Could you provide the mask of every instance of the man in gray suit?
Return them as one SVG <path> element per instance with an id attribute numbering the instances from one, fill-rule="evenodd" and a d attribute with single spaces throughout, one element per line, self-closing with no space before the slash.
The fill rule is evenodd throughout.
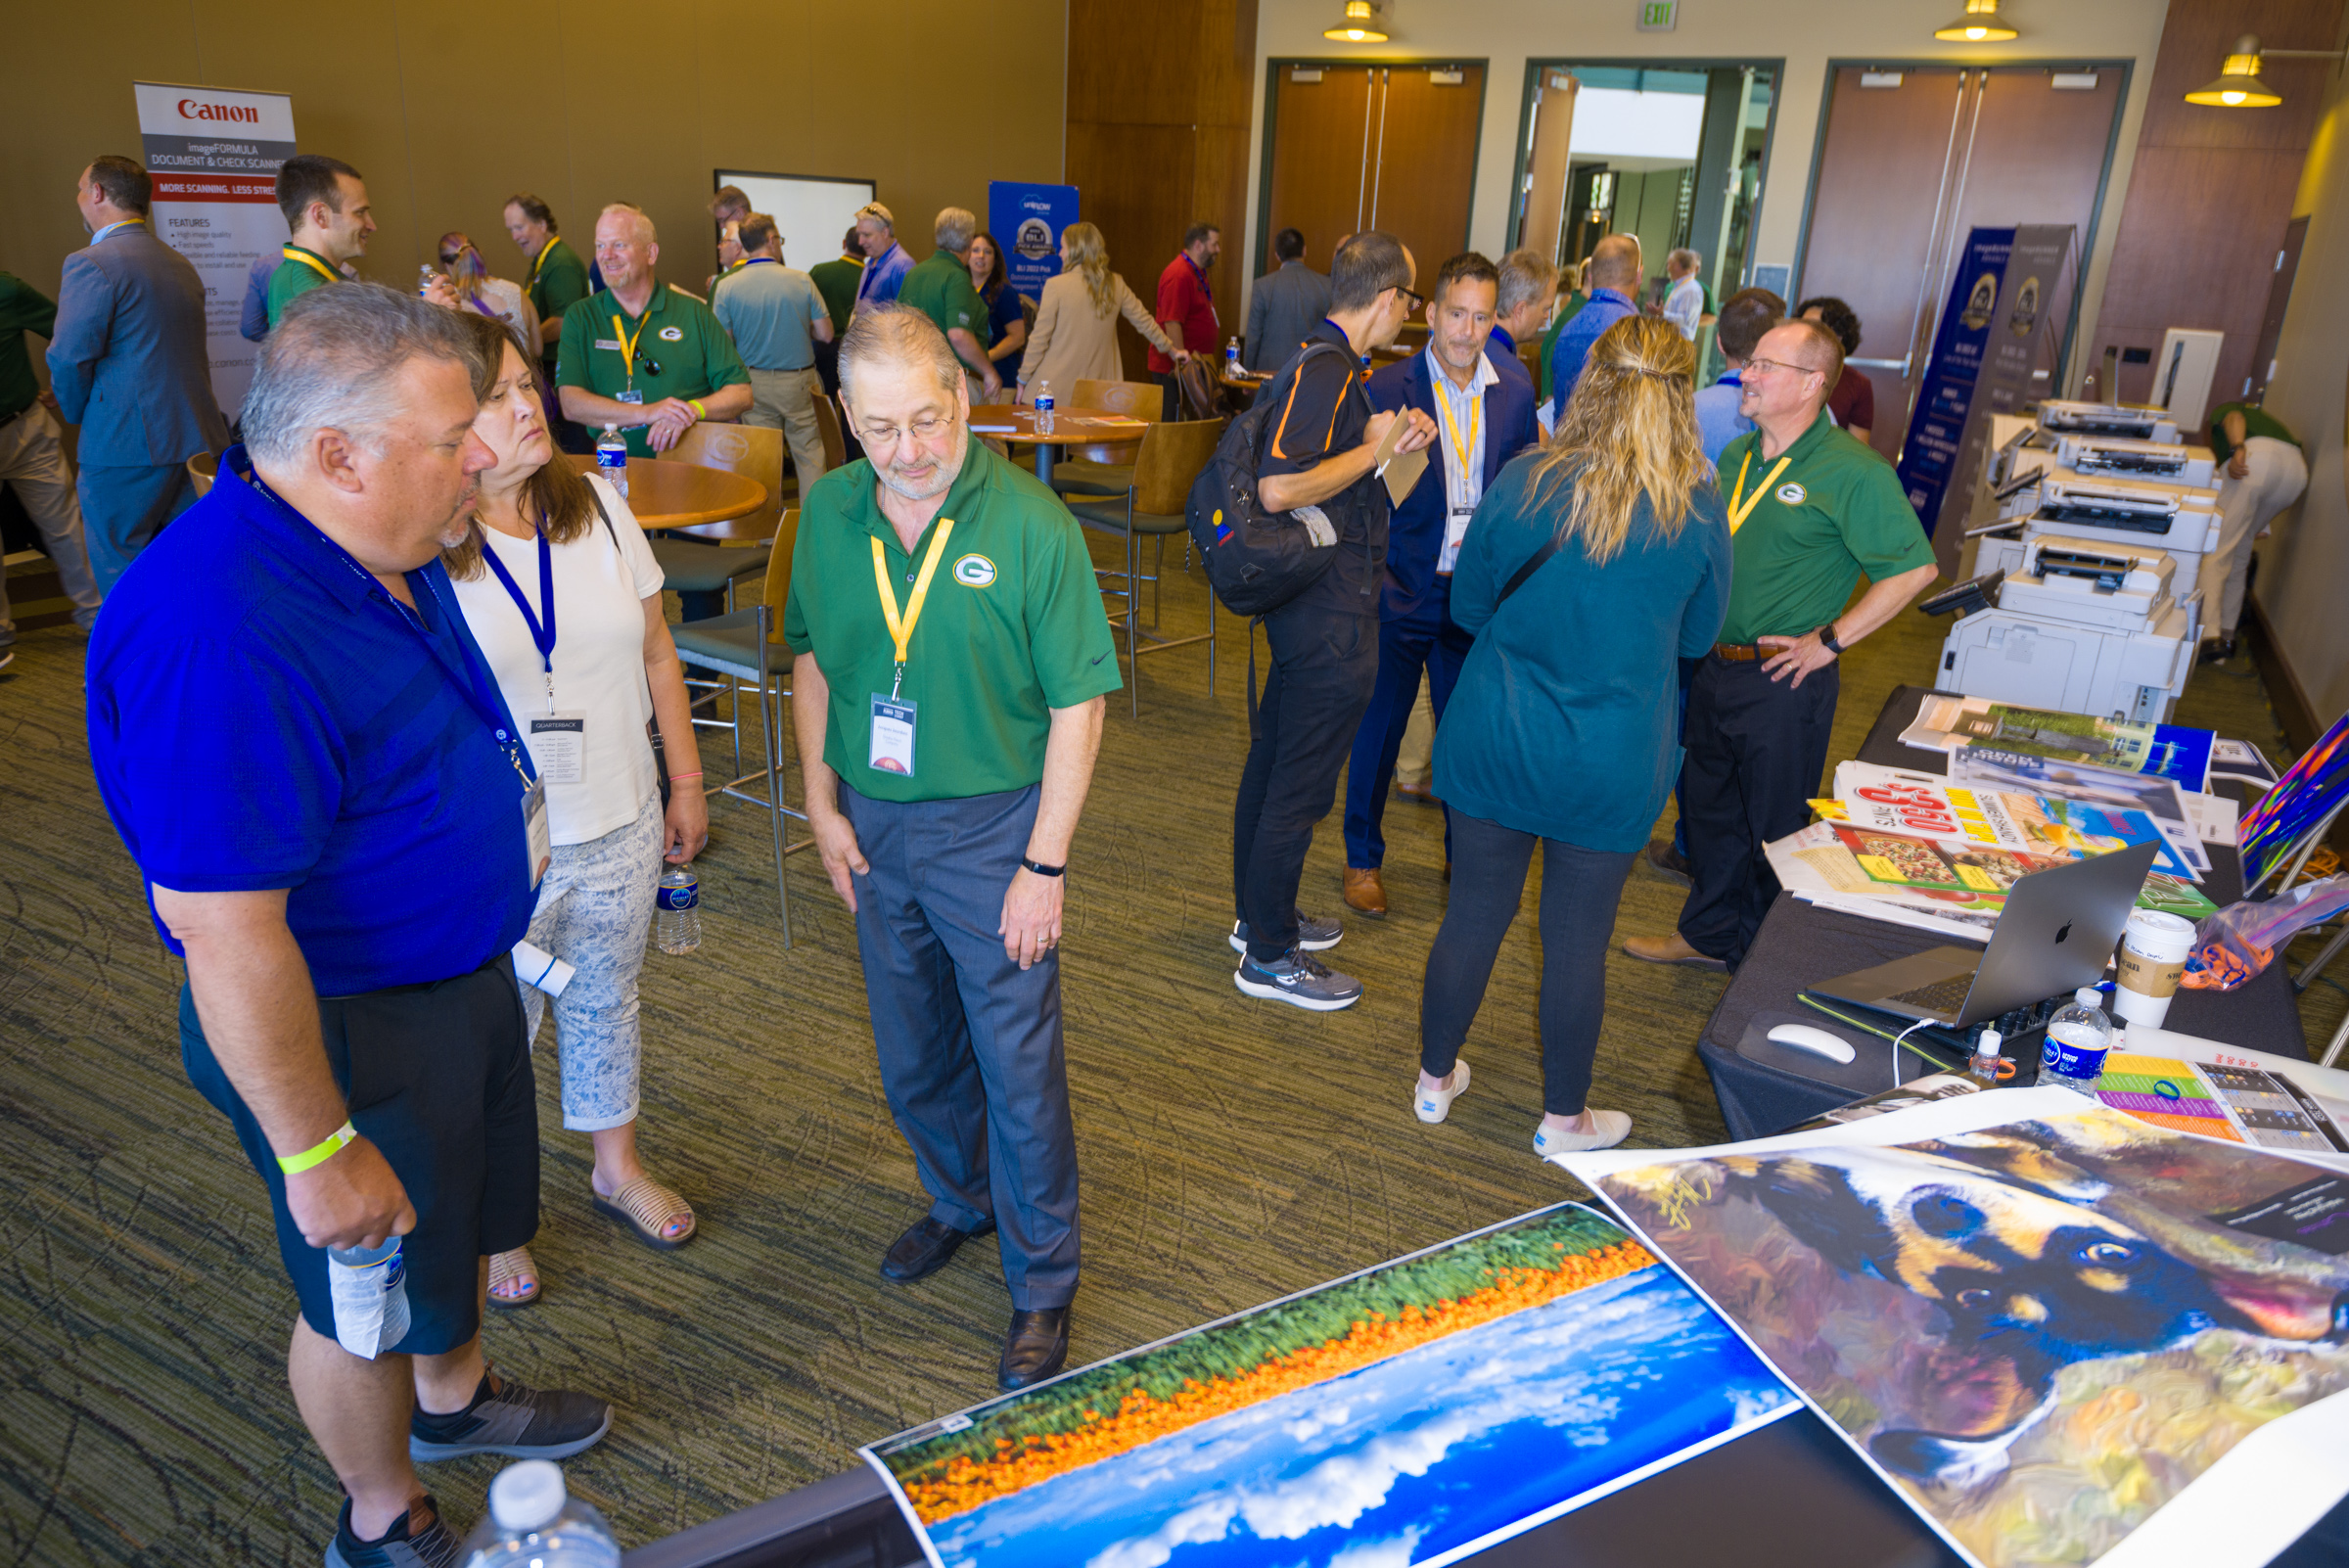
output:
<path id="1" fill-rule="evenodd" d="M 184 466 L 191 455 L 224 449 L 228 434 L 210 387 L 204 285 L 191 263 L 154 235 L 148 221 L 153 183 L 138 162 L 113 155 L 98 158 L 78 178 L 76 202 L 93 242 L 64 263 L 56 329 L 47 354 L 54 392 L 65 420 L 81 425 L 78 484 L 90 560 L 101 590 L 110 590 L 134 556 L 195 496 Z"/>
<path id="2" fill-rule="evenodd" d="M 1251 293 L 1244 348 L 1245 363 L 1250 370 L 1267 374 L 1278 372 L 1330 311 L 1329 280 L 1305 264 L 1306 245 L 1300 230 L 1291 227 L 1280 230 L 1273 240 L 1273 254 L 1281 266 L 1256 280 Z"/>

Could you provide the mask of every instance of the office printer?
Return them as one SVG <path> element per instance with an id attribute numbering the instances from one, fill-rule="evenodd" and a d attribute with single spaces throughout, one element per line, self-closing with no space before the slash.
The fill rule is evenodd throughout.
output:
<path id="1" fill-rule="evenodd" d="M 2220 524 L 2216 493 L 2184 485 L 2096 477 L 2091 478 L 2051 472 L 2041 477 L 2039 502 L 2029 526 L 2041 531 L 2058 531 L 2068 535 L 2158 547 L 2185 553 L 2205 553 L 2215 546 Z"/>
<path id="2" fill-rule="evenodd" d="M 2216 459 L 2209 449 L 2182 444 L 2123 438 L 2066 434 L 2056 439 L 2058 465 L 2083 476 L 2113 477 L 2209 488 Z"/>
<path id="3" fill-rule="evenodd" d="M 2178 428 L 2165 409 L 2058 399 L 2047 399 L 2039 404 L 2039 426 L 2053 436 L 2082 436 L 2115 438 L 2173 443 L 2179 439 Z"/>
<path id="4" fill-rule="evenodd" d="M 2170 608 L 2176 568 L 2173 558 L 2161 549 L 2044 533 L 2024 541 L 2022 573 L 2009 575 L 1999 589 L 1999 608 L 2007 612 L 2053 619 L 2121 631 L 2141 632 L 2158 624 Z"/>

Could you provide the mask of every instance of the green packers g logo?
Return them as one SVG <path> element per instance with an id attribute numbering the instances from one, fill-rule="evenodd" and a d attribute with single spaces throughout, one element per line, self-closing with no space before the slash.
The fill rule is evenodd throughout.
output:
<path id="1" fill-rule="evenodd" d="M 1801 506 L 1807 498 L 1807 490 L 1799 483 L 1789 482 L 1779 486 L 1775 493 L 1778 499 L 1784 504 L 1790 506 Z"/>
<path id="2" fill-rule="evenodd" d="M 980 589 L 992 583 L 997 574 L 993 563 L 982 555 L 970 554 L 959 559 L 951 570 L 956 580 L 967 586 Z"/>

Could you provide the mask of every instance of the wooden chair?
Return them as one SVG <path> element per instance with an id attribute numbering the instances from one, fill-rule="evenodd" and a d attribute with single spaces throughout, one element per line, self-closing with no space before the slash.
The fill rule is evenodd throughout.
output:
<path id="1" fill-rule="evenodd" d="M 765 750 L 763 768 L 740 771 L 740 708 L 733 722 L 738 776 L 704 793 L 728 796 L 761 807 L 769 814 L 785 947 L 792 945 L 786 868 L 786 854 L 809 847 L 811 838 L 788 842 L 785 818 L 806 821 L 805 814 L 785 805 L 786 734 L 791 656 L 783 641 L 782 622 L 790 588 L 792 559 L 801 514 L 795 507 L 781 516 L 766 565 L 762 603 L 751 609 L 672 626 L 672 636 L 683 663 L 719 673 L 736 683 L 736 691 L 757 691 Z M 763 797 L 743 787 L 764 775 Z M 697 724 L 724 725 L 725 721 L 696 719 Z"/>
<path id="2" fill-rule="evenodd" d="M 197 498 L 201 499 L 207 494 L 216 480 L 218 469 L 218 457 L 210 452 L 200 452 L 187 459 L 186 470 Z"/>
<path id="3" fill-rule="evenodd" d="M 1138 658 L 1203 641 L 1209 645 L 1210 695 L 1214 690 L 1216 648 L 1216 604 L 1210 590 L 1208 629 L 1204 634 L 1169 640 L 1144 632 L 1137 623 L 1138 582 L 1148 579 L 1153 585 L 1153 632 L 1159 620 L 1159 580 L 1163 573 L 1166 536 L 1184 531 L 1186 494 L 1214 451 L 1226 424 L 1225 420 L 1153 423 L 1140 441 L 1132 481 L 1114 498 L 1084 498 L 1081 491 L 1070 503 L 1071 511 L 1086 526 L 1124 536 L 1128 550 L 1125 573 L 1097 572 L 1098 576 L 1122 578 L 1123 588 L 1102 591 L 1125 598 L 1124 629 L 1129 671 L 1129 713 L 1138 718 Z M 1146 533 L 1157 539 L 1157 556 L 1152 576 L 1139 575 L 1138 538 Z"/>
<path id="4" fill-rule="evenodd" d="M 1163 389 L 1155 384 L 1079 379 L 1075 385 L 1067 406 L 1071 410 L 1109 412 L 1157 424 L 1163 414 Z M 1096 442 L 1066 448 L 1059 462 L 1083 472 L 1084 465 L 1104 465 L 1129 471 L 1138 449 L 1138 440 Z M 1129 472 L 1112 477 L 1120 486 L 1130 482 Z"/>
<path id="5" fill-rule="evenodd" d="M 827 471 L 843 467 L 850 461 L 843 430 L 842 416 L 829 395 L 817 395 L 813 401 L 819 432 L 823 444 Z"/>
<path id="6" fill-rule="evenodd" d="M 749 539 L 767 540 L 784 508 L 786 491 L 783 479 L 785 444 L 781 430 L 729 423 L 705 423 L 689 428 L 666 457 L 671 460 L 733 473 L 757 482 L 765 488 L 767 499 L 761 510 L 726 526 L 731 536 L 727 542 L 743 543 L 745 525 L 751 525 Z M 693 535 L 694 530 L 677 530 L 678 535 Z"/>

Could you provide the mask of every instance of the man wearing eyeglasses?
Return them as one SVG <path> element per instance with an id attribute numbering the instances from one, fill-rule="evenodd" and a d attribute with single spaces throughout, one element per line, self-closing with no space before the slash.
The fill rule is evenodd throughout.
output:
<path id="1" fill-rule="evenodd" d="M 563 415 L 592 431 L 614 425 L 623 433 L 631 457 L 648 458 L 670 449 L 690 427 L 705 420 L 732 421 L 750 407 L 753 394 L 749 374 L 730 337 L 701 299 L 657 280 L 653 269 L 660 254 L 654 223 L 640 208 L 622 203 L 605 208 L 596 224 L 594 251 L 606 288 L 565 310 L 556 378 Z"/>
<path id="2" fill-rule="evenodd" d="M 1691 677 L 1685 715 L 1681 797 L 1692 888 L 1672 935 L 1627 939 L 1625 951 L 1645 961 L 1724 970 L 1740 964 L 1778 888 L 1762 847 L 1806 825 L 1826 761 L 1839 687 L 1838 656 L 1906 607 L 1937 576 L 1933 550 L 1890 465 L 1823 416 L 1826 398 L 1842 370 L 1842 345 L 1826 326 L 1798 318 L 1764 333 L 1741 374 L 1739 412 L 1757 427 L 1727 443 L 1717 467 L 1729 506 L 1734 573 L 1722 637 Z M 1865 575 L 1871 586 L 1855 600 L 1852 592 Z"/>
<path id="3" fill-rule="evenodd" d="M 1044 1380 L 1064 1365 L 1079 1270 L 1078 1174 L 1067 1089 L 1057 958 L 1070 850 L 1099 744 L 1105 696 L 1123 683 L 1084 537 L 1068 510 L 1031 476 L 972 438 L 963 367 L 939 328 L 915 307 L 892 302 L 857 313 L 840 346 L 842 397 L 866 456 L 827 475 L 806 493 L 782 632 L 795 657 L 792 705 L 805 777 L 806 817 L 831 883 L 854 914 L 884 1090 L 932 1204 L 881 1260 L 884 1280 L 908 1285 L 942 1269 L 964 1242 L 994 1229 L 1013 1310 L 997 1375 L 1006 1391 Z"/>

